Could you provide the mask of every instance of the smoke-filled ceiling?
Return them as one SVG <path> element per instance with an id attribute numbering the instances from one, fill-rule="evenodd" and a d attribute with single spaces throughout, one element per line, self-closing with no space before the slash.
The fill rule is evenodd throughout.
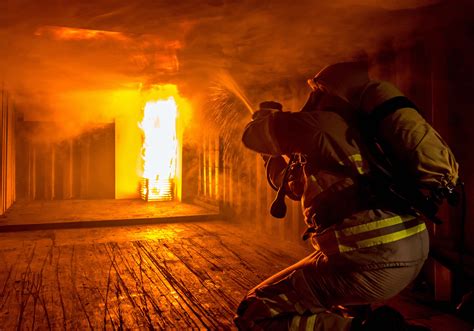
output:
<path id="1" fill-rule="evenodd" d="M 167 0 L 105 1 L 18 0 L 0 2 L 0 76 L 23 112 L 44 116 L 67 95 L 82 91 L 124 90 L 162 83 L 177 83 L 189 93 L 199 93 L 199 86 L 219 69 L 226 69 L 244 88 L 272 86 L 272 81 L 309 76 L 326 64 L 372 52 L 386 41 L 399 45 L 415 40 L 432 29 L 439 29 L 455 21 L 468 20 L 472 7 L 469 1 L 405 0 L 401 1 L 351 0 L 318 1 L 244 0 L 171 1 Z M 61 112 L 85 111 L 71 106 Z"/>

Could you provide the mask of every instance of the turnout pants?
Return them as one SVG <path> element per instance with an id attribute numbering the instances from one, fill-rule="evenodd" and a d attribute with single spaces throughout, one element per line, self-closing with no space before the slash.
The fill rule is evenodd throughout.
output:
<path id="1" fill-rule="evenodd" d="M 369 268 L 344 268 L 337 258 L 329 258 L 320 251 L 316 251 L 304 259 L 264 281 L 249 292 L 240 304 L 234 321 L 240 330 L 349 330 L 353 318 L 346 318 L 330 311 L 331 307 L 337 305 L 357 305 L 368 304 L 387 299 L 397 294 L 409 284 L 418 274 L 423 264 L 424 259 L 417 262 L 373 265 Z"/>

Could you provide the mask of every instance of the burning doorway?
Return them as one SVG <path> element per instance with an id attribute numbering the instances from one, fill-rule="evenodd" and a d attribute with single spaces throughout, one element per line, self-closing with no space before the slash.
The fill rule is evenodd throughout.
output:
<path id="1" fill-rule="evenodd" d="M 96 93 L 94 100 L 89 93 L 89 101 L 95 108 L 114 109 L 115 118 L 109 118 L 111 122 L 99 124 L 85 123 L 86 130 L 81 129 L 78 121 L 56 122 L 26 117 L 17 117 L 15 133 L 17 137 L 15 162 L 16 174 L 17 201 L 8 212 L 2 223 L 3 229 L 39 229 L 43 226 L 58 227 L 83 227 L 85 222 L 91 226 L 135 224 L 197 220 L 208 220 L 219 216 L 217 202 L 213 205 L 204 205 L 195 199 L 199 197 L 198 182 L 202 177 L 196 175 L 199 157 L 196 148 L 187 145 L 184 166 L 186 175 L 183 181 L 183 132 L 191 109 L 187 101 L 180 96 L 175 85 L 164 85 L 150 88 L 144 92 L 140 90 L 105 92 Z M 140 201 L 141 196 L 145 197 L 148 202 Z M 186 193 L 183 199 L 183 183 Z M 140 184 L 145 181 L 148 187 Z"/>
<path id="2" fill-rule="evenodd" d="M 18 200 L 104 199 L 139 199 L 142 195 L 150 201 L 165 201 L 174 200 L 181 201 L 182 147 L 182 140 L 185 122 L 189 115 L 190 108 L 186 100 L 179 96 L 176 86 L 169 84 L 150 88 L 144 92 L 139 90 L 132 91 L 104 92 L 96 96 L 86 95 L 96 106 L 105 109 L 113 109 L 113 116 L 107 117 L 108 123 L 75 123 L 87 128 L 78 134 L 72 129 L 70 133 L 65 133 L 74 119 L 67 123 L 26 119 L 21 118 L 17 120 L 15 133 L 18 137 L 16 162 L 17 176 L 16 183 Z M 148 189 L 144 182 L 148 182 Z"/>
<path id="3" fill-rule="evenodd" d="M 142 129 L 144 138 L 142 150 L 143 166 L 143 173 L 140 188 L 140 195 L 143 200 L 148 201 L 168 201 L 173 200 L 175 196 L 175 192 L 178 163 L 180 164 L 180 146 L 177 133 L 177 113 L 178 111 L 175 99 L 170 96 L 168 99 L 148 102 L 144 109 L 144 115 L 139 127 Z"/>
<path id="4" fill-rule="evenodd" d="M 144 201 L 182 201 L 182 165 L 183 133 L 190 114 L 190 106 L 186 99 L 180 96 L 176 85 L 168 84 L 153 87 L 141 96 L 147 101 L 143 107 L 143 115 L 138 125 L 141 131 L 142 142 L 140 155 L 141 159 L 140 196 Z"/>

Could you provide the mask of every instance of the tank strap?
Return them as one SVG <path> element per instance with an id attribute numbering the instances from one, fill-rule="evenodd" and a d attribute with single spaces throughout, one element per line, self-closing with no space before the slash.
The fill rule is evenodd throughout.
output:
<path id="1" fill-rule="evenodd" d="M 396 96 L 385 101 L 378 105 L 369 113 L 361 113 L 358 124 L 362 138 L 368 152 L 367 157 L 370 165 L 387 178 L 391 178 L 393 169 L 390 161 L 377 140 L 377 129 L 380 122 L 388 116 L 403 108 L 412 108 L 421 114 L 421 113 L 415 104 L 405 96 Z"/>
<path id="2" fill-rule="evenodd" d="M 377 124 L 385 118 L 398 110 L 404 108 L 412 108 L 420 113 L 420 112 L 416 105 L 410 100 L 404 96 L 398 96 L 387 100 L 375 107 L 369 116 L 371 121 L 375 124 Z"/>

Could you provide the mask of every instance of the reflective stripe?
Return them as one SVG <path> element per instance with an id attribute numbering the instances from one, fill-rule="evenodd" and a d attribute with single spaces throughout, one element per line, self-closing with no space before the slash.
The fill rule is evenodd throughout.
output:
<path id="1" fill-rule="evenodd" d="M 265 303 L 264 303 L 265 305 L 268 309 L 270 313 L 271 317 L 274 317 L 280 314 L 282 312 L 280 312 L 275 309 L 270 307 Z"/>
<path id="2" fill-rule="evenodd" d="M 369 167 L 367 162 L 363 159 L 361 154 L 352 154 L 354 155 L 349 155 L 345 160 L 339 161 L 339 164 L 342 165 L 350 166 L 354 166 L 358 173 L 360 174 L 364 174 L 368 173 Z"/>
<path id="3" fill-rule="evenodd" d="M 279 297 L 285 301 L 289 301 L 288 297 L 284 294 L 280 294 Z"/>
<path id="4" fill-rule="evenodd" d="M 262 297 L 261 300 L 266 303 L 268 302 L 271 303 L 277 304 L 278 302 L 272 299 L 266 297 Z"/>
<path id="5" fill-rule="evenodd" d="M 410 228 L 405 229 L 389 234 L 384 235 L 355 242 L 353 246 L 350 246 L 338 244 L 339 248 L 339 252 L 344 253 L 342 252 L 347 252 L 362 248 L 370 247 L 372 246 L 389 243 L 409 237 L 425 230 L 426 230 L 426 226 L 424 222 Z"/>
<path id="6" fill-rule="evenodd" d="M 284 312 L 289 311 L 295 311 L 299 314 L 303 314 L 306 310 L 298 301 L 300 300 L 300 296 L 296 292 L 293 291 L 285 293 L 281 293 L 277 295 L 271 295 L 267 297 L 259 297 L 259 299 L 263 304 L 272 318 Z"/>
<path id="7" fill-rule="evenodd" d="M 289 330 L 292 331 L 297 331 L 299 330 L 299 326 L 301 318 L 301 316 L 299 315 L 295 315 L 292 319 L 292 321 Z"/>
<path id="8" fill-rule="evenodd" d="M 261 298 L 262 302 L 269 312 L 271 317 L 274 317 L 280 314 L 282 312 L 274 308 L 277 308 L 277 302 L 268 298 Z"/>
<path id="9" fill-rule="evenodd" d="M 346 158 L 349 160 L 355 162 L 359 161 L 362 162 L 363 160 L 361 154 L 353 154 L 355 155 L 351 155 Z"/>
<path id="10" fill-rule="evenodd" d="M 389 243 L 409 237 L 425 230 L 426 226 L 423 220 L 413 217 L 403 219 L 399 216 L 395 216 L 338 230 L 328 230 L 316 235 L 312 239 L 322 252 L 328 255 L 352 251 L 358 249 Z"/>
<path id="11" fill-rule="evenodd" d="M 317 315 L 315 313 L 307 318 L 306 325 L 306 330 L 309 331 L 313 331 L 315 326 L 316 318 Z"/>
<path id="12" fill-rule="evenodd" d="M 362 167 L 357 167 L 357 170 L 359 174 L 365 174 L 366 172 L 366 170 Z"/>
<path id="13" fill-rule="evenodd" d="M 318 181 L 314 175 L 311 175 L 307 178 L 312 182 L 318 182 Z"/>
<path id="14" fill-rule="evenodd" d="M 290 331 L 293 330 L 297 330 L 314 331 L 316 320 L 317 315 L 313 313 L 313 315 L 306 316 L 296 315 L 292 318 L 291 324 L 289 328 Z"/>
<path id="15" fill-rule="evenodd" d="M 353 235 L 374 230 L 379 229 L 398 224 L 415 219 L 415 216 L 404 220 L 399 216 L 392 217 L 355 226 L 350 227 L 335 231 L 336 233 L 336 237 L 339 238 L 341 237 L 340 233 L 345 236 Z"/>

